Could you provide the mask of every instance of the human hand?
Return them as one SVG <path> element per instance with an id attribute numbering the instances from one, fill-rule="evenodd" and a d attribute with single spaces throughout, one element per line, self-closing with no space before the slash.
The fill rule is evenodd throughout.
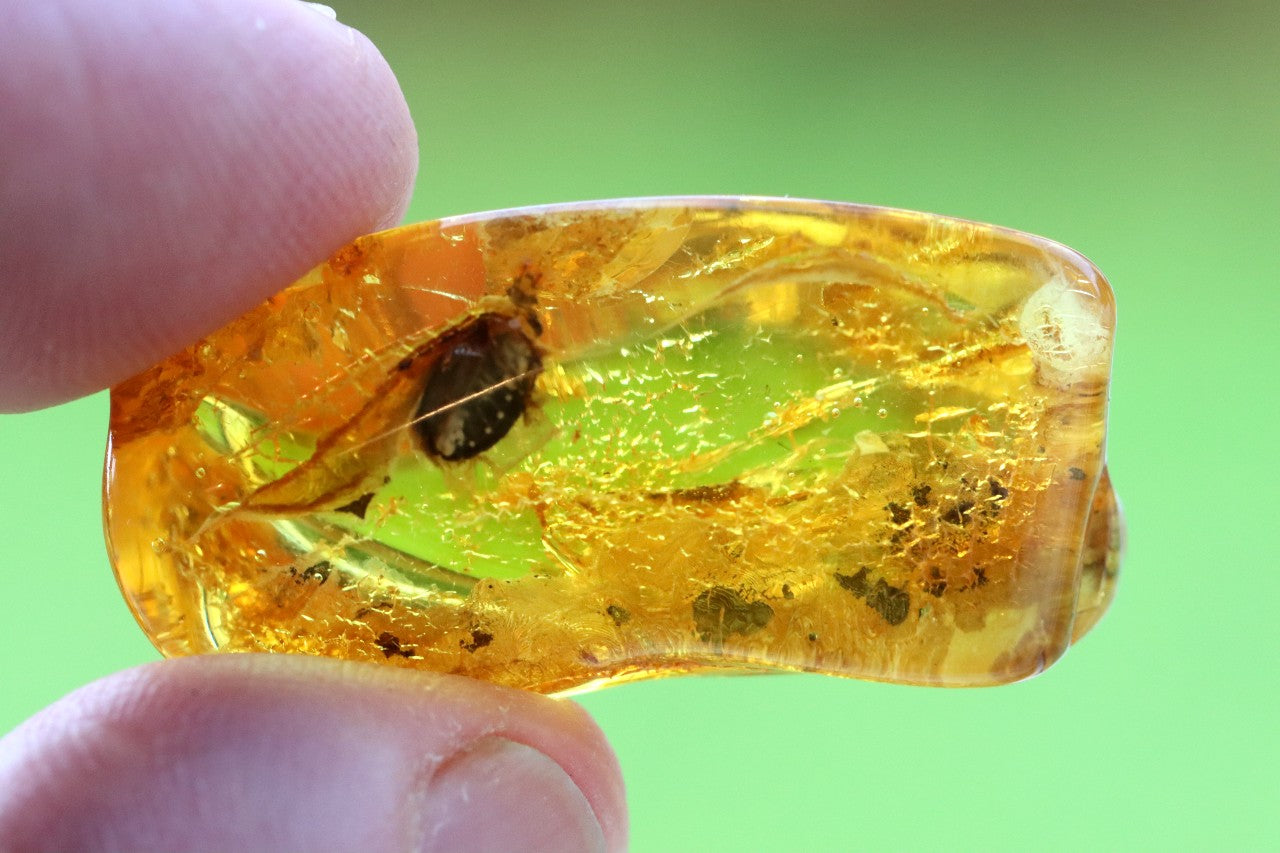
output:
<path id="1" fill-rule="evenodd" d="M 417 165 L 416 137 L 402 95 L 380 54 L 365 38 L 298 0 L 137 0 L 128 4 L 0 1 L 0 412 L 51 405 L 116 383 L 230 320 L 287 284 L 349 239 L 400 220 Z M 621 780 L 611 749 L 584 712 L 569 703 L 459 678 L 317 659 L 247 655 L 165 661 L 118 674 L 71 694 L 0 740 L 0 849 L 248 849 L 599 850 L 625 847 L 626 819 Z"/>

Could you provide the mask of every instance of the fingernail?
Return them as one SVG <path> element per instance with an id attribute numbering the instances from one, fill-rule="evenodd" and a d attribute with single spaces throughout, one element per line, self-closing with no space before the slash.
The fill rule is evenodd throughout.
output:
<path id="1" fill-rule="evenodd" d="M 307 0 L 302 0 L 304 6 L 307 6 L 317 13 L 331 20 L 337 20 L 337 13 L 333 8 L 321 3 L 313 2 L 307 2 Z"/>
<path id="2" fill-rule="evenodd" d="M 535 749 L 496 736 L 478 741 L 449 761 L 433 776 L 423 796 L 418 850 L 432 853 L 522 851 L 556 853 L 606 850 L 603 832 L 585 796 L 569 776 L 556 762 Z"/>

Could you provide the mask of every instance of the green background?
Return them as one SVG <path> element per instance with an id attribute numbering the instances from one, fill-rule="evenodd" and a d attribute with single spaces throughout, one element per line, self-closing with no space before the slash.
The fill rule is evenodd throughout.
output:
<path id="1" fill-rule="evenodd" d="M 671 679 L 608 690 L 581 699 L 613 741 L 628 779 L 635 851 L 914 849 L 1255 849 L 1280 847 L 1277 716 L 1280 585 L 1276 544 L 1277 247 L 1280 221 L 1280 4 L 1149 4 L 563 3 L 338 2 L 339 17 L 379 43 L 406 89 L 422 140 L 422 169 L 409 219 L 534 203 L 635 195 L 712 193 L 810 196 L 928 210 L 1016 227 L 1054 238 L 1089 255 L 1112 280 L 1119 307 L 1110 443 L 1111 469 L 1128 514 L 1130 538 L 1117 601 L 1098 628 L 1046 675 L 999 689 L 942 691 L 809 677 Z M 103 394 L 50 411 L 0 419 L 0 584 L 0 732 L 91 679 L 155 657 L 119 598 L 103 549 L 97 502 L 107 400 Z"/>

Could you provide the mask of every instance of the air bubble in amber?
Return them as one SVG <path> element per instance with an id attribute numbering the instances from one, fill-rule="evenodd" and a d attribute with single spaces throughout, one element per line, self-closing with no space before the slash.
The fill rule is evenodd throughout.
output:
<path id="1" fill-rule="evenodd" d="M 281 294 L 201 342 L 113 390 L 105 507 L 109 546 L 123 591 L 146 632 L 164 654 L 274 650 L 385 662 L 555 692 L 711 668 L 806 671 L 938 686 L 1003 683 L 1039 672 L 1100 617 L 1114 589 L 1122 526 L 1102 454 L 1115 307 L 1105 279 L 1080 255 L 1042 238 L 944 217 L 834 203 L 770 199 L 649 199 L 535 208 L 418 224 L 358 239 Z"/>

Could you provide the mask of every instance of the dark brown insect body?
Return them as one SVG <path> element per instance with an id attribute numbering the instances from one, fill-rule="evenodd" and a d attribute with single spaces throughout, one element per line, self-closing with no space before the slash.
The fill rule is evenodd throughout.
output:
<path id="1" fill-rule="evenodd" d="M 473 318 L 447 333 L 439 342 L 444 351 L 426 378 L 414 425 L 428 454 L 449 461 L 469 459 L 491 448 L 508 433 L 527 408 L 541 364 L 541 356 L 517 317 L 488 312 Z"/>

